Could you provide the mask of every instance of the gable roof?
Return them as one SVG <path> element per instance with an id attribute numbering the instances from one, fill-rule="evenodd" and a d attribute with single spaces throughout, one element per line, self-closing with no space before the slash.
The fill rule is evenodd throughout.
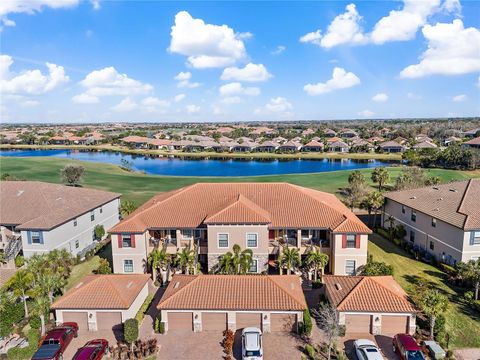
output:
<path id="1" fill-rule="evenodd" d="M 193 310 L 197 309 L 210 310 L 243 310 L 302 311 L 307 307 L 298 276 L 294 275 L 189 275 L 175 274 L 156 308 L 161 309 L 184 309 Z"/>
<path id="2" fill-rule="evenodd" d="M 389 141 L 387 141 L 380 144 L 378 145 L 382 148 L 386 147 L 390 147 L 403 148 L 403 145 L 399 144 L 397 141 L 391 140 Z"/>
<path id="3" fill-rule="evenodd" d="M 339 311 L 369 312 L 406 313 L 416 312 L 415 308 L 408 298 L 407 294 L 393 278 L 392 276 L 340 276 L 326 275 L 324 278 L 325 287 L 333 306 Z"/>
<path id="4" fill-rule="evenodd" d="M 17 230 L 28 229 L 36 229 L 49 230 L 70 220 L 109 202 L 120 197 L 121 194 L 93 189 L 77 187 L 70 187 L 62 185 L 35 181 L 2 181 L 0 184 L 0 224 L 9 225 L 15 225 Z"/>
<path id="5" fill-rule="evenodd" d="M 271 228 L 302 227 L 334 229 L 343 224 L 342 231 L 370 233 L 370 229 L 365 225 L 334 195 L 286 183 L 198 183 L 184 188 L 157 195 L 122 221 L 109 230 L 113 233 L 130 232 L 143 232 L 148 229 L 161 228 L 195 228 L 206 223 L 247 223 L 251 221 L 255 223 L 268 223 Z"/>
<path id="6" fill-rule="evenodd" d="M 148 274 L 110 274 L 106 275 L 87 275 L 80 281 L 78 285 L 68 291 L 60 298 L 52 304 L 51 309 L 128 309 L 132 304 L 150 278 Z"/>

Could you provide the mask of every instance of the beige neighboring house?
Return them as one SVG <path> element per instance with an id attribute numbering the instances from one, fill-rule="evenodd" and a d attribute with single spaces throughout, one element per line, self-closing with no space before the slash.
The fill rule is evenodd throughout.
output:
<path id="1" fill-rule="evenodd" d="M 297 331 L 299 323 L 303 321 L 303 312 L 307 307 L 298 275 L 174 275 L 157 307 L 161 313 L 161 320 L 165 325 L 165 331 L 199 332 L 206 331 L 215 331 L 219 332 L 228 329 L 235 331 L 248 327 L 258 327 L 265 333 L 272 332 L 286 332 Z"/>
<path id="2" fill-rule="evenodd" d="M 394 335 L 400 333 L 414 334 L 416 329 L 416 310 L 405 292 L 391 276 L 338 276 L 324 275 L 323 280 L 325 287 L 325 294 L 328 300 L 337 310 L 339 325 L 345 325 L 346 333 L 370 333 L 376 335 Z"/>
<path id="3" fill-rule="evenodd" d="M 7 260 L 13 259 L 21 250 L 26 258 L 30 257 L 35 254 L 43 254 L 55 249 L 65 249 L 75 256 L 82 256 L 97 243 L 94 234 L 94 230 L 97 225 L 103 226 L 106 231 L 119 222 L 119 210 L 120 194 L 106 191 L 34 181 L 0 181 L 0 188 L 0 247 L 5 253 Z"/>
<path id="4" fill-rule="evenodd" d="M 81 279 L 80 282 L 52 304 L 51 309 L 55 311 L 55 317 L 57 325 L 64 322 L 76 322 L 81 330 L 97 331 L 98 330 L 121 330 L 120 325 L 128 319 L 134 318 L 142 305 L 148 296 L 148 284 L 150 277 L 145 274 L 126 275 L 124 274 L 111 274 L 109 275 L 88 275 Z"/>
<path id="5" fill-rule="evenodd" d="M 459 261 L 466 261 L 480 258 L 480 179 L 473 179 L 441 185 L 425 187 L 417 189 L 386 193 L 382 219 L 384 228 L 389 228 L 392 220 L 395 225 L 402 224 L 406 231 L 406 239 L 419 248 L 427 251 L 438 260 L 452 265 Z"/>
<path id="6" fill-rule="evenodd" d="M 250 248 L 254 254 L 250 273 L 264 273 L 278 259 L 282 245 L 297 247 L 303 257 L 312 245 L 322 245 L 322 251 L 328 254 L 331 259 L 325 271 L 335 274 L 356 274 L 357 270 L 366 263 L 368 236 L 371 232 L 335 195 L 286 183 L 198 183 L 180 189 L 158 194 L 110 230 L 112 237 L 113 269 L 115 273 L 144 273 L 148 254 L 155 248 L 165 248 L 171 255 L 184 248 L 195 250 L 197 258 L 205 272 L 216 268 L 220 256 L 231 250 L 236 243 L 243 249 Z"/>

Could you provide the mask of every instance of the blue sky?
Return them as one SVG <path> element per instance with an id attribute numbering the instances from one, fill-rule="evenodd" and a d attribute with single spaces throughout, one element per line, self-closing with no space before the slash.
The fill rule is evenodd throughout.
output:
<path id="1" fill-rule="evenodd" d="M 480 2 L 455 0 L 323 2 L 201 2 L 119 1 L 39 0 L 35 7 L 25 0 L 7 0 L 0 5 L 0 18 L 2 23 L 0 60 L 1 115 L 4 122 L 79 122 L 132 121 L 141 122 L 279 120 L 478 116 L 480 108 Z"/>

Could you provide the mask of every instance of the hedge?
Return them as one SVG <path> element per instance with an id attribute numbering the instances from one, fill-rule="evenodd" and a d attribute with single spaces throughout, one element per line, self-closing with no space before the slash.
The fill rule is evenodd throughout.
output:
<path id="1" fill-rule="evenodd" d="M 141 307 L 137 313 L 135 317 L 139 324 L 143 321 L 145 314 L 153 300 L 154 296 L 154 294 L 148 294 L 148 295 Z"/>

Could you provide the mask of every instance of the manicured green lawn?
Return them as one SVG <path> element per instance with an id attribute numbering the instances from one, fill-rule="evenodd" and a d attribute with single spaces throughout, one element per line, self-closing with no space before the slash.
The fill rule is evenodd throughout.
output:
<path id="1" fill-rule="evenodd" d="M 72 270 L 71 274 L 69 278 L 66 286 L 66 290 L 68 290 L 74 286 L 85 276 L 93 273 L 93 272 L 99 265 L 100 257 L 97 255 L 82 263 L 75 265 Z"/>
<path id="2" fill-rule="evenodd" d="M 450 336 L 450 348 L 457 348 L 480 347 L 480 315 L 470 312 L 460 301 L 462 294 L 447 285 L 445 281 L 446 275 L 438 269 L 432 266 L 413 259 L 399 247 L 376 234 L 372 234 L 370 238 L 368 249 L 369 254 L 373 255 L 374 259 L 391 264 L 394 268 L 394 277 L 405 290 L 411 295 L 415 290 L 414 284 L 417 279 L 422 278 L 448 296 L 450 301 L 450 306 L 445 314 L 446 320 L 446 329 Z"/>
<path id="3" fill-rule="evenodd" d="M 307 174 L 297 174 L 249 177 L 181 177 L 159 176 L 127 172 L 114 165 L 48 157 L 21 158 L 5 157 L 0 157 L 0 174 L 7 173 L 28 180 L 35 180 L 58 183 L 60 182 L 60 170 L 66 163 L 81 163 L 86 169 L 83 186 L 96 188 L 118 192 L 123 194 L 122 198 L 134 201 L 137 204 L 141 204 L 158 192 L 167 191 L 198 182 L 245 182 L 249 181 L 268 182 L 287 182 L 328 192 L 337 193 L 339 189 L 347 185 L 348 174 L 352 171 L 341 171 Z M 439 176 L 443 182 L 466 179 L 472 177 L 480 177 L 480 173 L 437 169 L 433 169 L 428 172 L 433 176 Z M 400 167 L 390 169 L 392 183 L 399 173 Z M 370 178 L 371 169 L 362 169 L 366 177 Z"/>

